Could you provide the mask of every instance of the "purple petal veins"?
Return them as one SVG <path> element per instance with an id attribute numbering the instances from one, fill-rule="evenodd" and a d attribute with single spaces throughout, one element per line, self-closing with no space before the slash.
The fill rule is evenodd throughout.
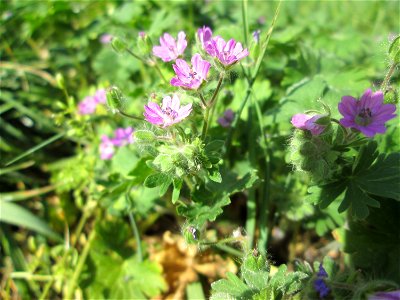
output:
<path id="1" fill-rule="evenodd" d="M 186 35 L 183 31 L 178 33 L 178 38 L 176 41 L 169 33 L 164 33 L 164 35 L 160 37 L 160 46 L 153 46 L 153 55 L 154 55 L 160 58 L 165 62 L 168 62 L 174 60 L 183 54 L 187 46 Z"/>
<path id="2" fill-rule="evenodd" d="M 176 77 L 172 78 L 170 82 L 172 86 L 179 86 L 184 88 L 189 89 L 197 90 L 206 79 L 211 65 L 208 61 L 202 59 L 200 54 L 195 54 L 191 60 L 192 67 L 185 61 L 181 59 L 177 59 L 175 64 L 173 64 L 173 68 L 176 74 Z"/>
<path id="3" fill-rule="evenodd" d="M 343 96 L 341 101 L 338 105 L 338 110 L 344 117 L 339 121 L 342 126 L 356 129 L 368 137 L 372 137 L 379 133 L 385 133 L 386 131 L 385 123 L 390 120 L 396 117 L 395 111 L 397 107 L 393 104 L 383 104 L 383 94 L 380 90 L 374 93 L 368 88 L 358 100 L 350 96 Z"/>
<path id="4" fill-rule="evenodd" d="M 168 127 L 183 120 L 191 113 L 192 109 L 192 105 L 191 103 L 184 106 L 180 106 L 180 101 L 179 96 L 175 94 L 171 97 L 167 96 L 163 98 L 162 106 L 160 107 L 157 103 L 151 102 L 144 106 L 145 110 L 144 115 L 146 120 L 152 124 L 162 126 L 163 128 Z"/>

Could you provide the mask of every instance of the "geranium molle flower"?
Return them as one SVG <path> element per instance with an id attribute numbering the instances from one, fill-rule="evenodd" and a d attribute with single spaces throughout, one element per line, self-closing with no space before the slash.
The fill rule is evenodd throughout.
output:
<path id="1" fill-rule="evenodd" d="M 145 110 L 144 115 L 146 120 L 152 124 L 161 126 L 164 128 L 172 125 L 181 121 L 187 117 L 191 113 L 192 109 L 192 105 L 191 103 L 181 107 L 179 97 L 175 94 L 171 99 L 170 95 L 163 98 L 162 108 L 157 103 L 151 102 L 144 106 Z"/>
<path id="2" fill-rule="evenodd" d="M 108 136 L 104 135 L 101 138 L 101 143 L 99 148 L 100 150 L 100 158 L 103 160 L 108 160 L 112 158 L 115 152 L 115 149 L 114 145 L 112 141 Z"/>
<path id="3" fill-rule="evenodd" d="M 120 128 L 116 129 L 114 134 L 114 138 L 110 139 L 114 146 L 120 147 L 128 144 L 132 144 L 133 142 L 133 135 L 132 135 L 134 130 L 132 127 L 129 127 L 125 128 Z"/>
<path id="4" fill-rule="evenodd" d="M 183 31 L 178 33 L 178 37 L 177 42 L 170 34 L 166 33 L 160 38 L 160 46 L 153 46 L 153 54 L 158 57 L 162 59 L 164 62 L 168 62 L 174 60 L 181 55 L 182 55 L 187 46 L 186 35 Z"/>
<path id="5" fill-rule="evenodd" d="M 234 39 L 230 39 L 227 43 L 222 37 L 218 36 L 213 38 L 210 42 L 208 42 L 205 49 L 208 54 L 218 59 L 220 63 L 226 67 L 230 66 L 236 63 L 243 58 L 249 55 L 247 48 L 243 49 L 241 42 L 236 42 Z"/>
<path id="6" fill-rule="evenodd" d="M 96 91 L 94 97 L 93 95 L 94 100 L 97 104 L 102 103 L 102 104 L 106 103 L 106 93 L 105 89 L 100 89 Z"/>
<path id="7" fill-rule="evenodd" d="M 383 93 L 379 91 L 372 93 L 371 89 L 367 89 L 358 101 L 357 99 L 350 96 L 344 96 L 338 106 L 339 112 L 345 117 L 340 120 L 340 124 L 344 126 L 344 127 L 353 128 L 361 132 L 368 137 L 372 137 L 378 133 L 385 133 L 386 131 L 385 123 L 396 116 L 395 111 L 397 107 L 393 104 L 383 104 Z"/>
<path id="8" fill-rule="evenodd" d="M 319 135 L 325 130 L 325 126 L 324 125 L 316 124 L 315 121 L 316 121 L 322 117 L 324 117 L 322 115 L 318 115 L 312 116 L 304 114 L 297 114 L 292 117 L 291 122 L 296 128 L 310 131 L 312 135 Z"/>
<path id="9" fill-rule="evenodd" d="M 78 105 L 78 110 L 79 114 L 84 115 L 92 114 L 96 111 L 97 103 L 93 96 L 86 96 Z"/>
<path id="10" fill-rule="evenodd" d="M 199 28 L 197 32 L 198 34 L 199 41 L 200 41 L 202 46 L 205 51 L 207 46 L 211 41 L 212 37 L 212 31 L 209 27 L 203 26 L 203 28 Z"/>
<path id="11" fill-rule="evenodd" d="M 181 59 L 177 59 L 175 64 L 173 64 L 173 68 L 177 76 L 171 79 L 170 83 L 174 86 L 180 86 L 187 89 L 198 89 L 202 83 L 206 78 L 210 67 L 210 63 L 202 59 L 199 54 L 196 54 L 191 58 L 192 68 L 190 68 L 187 62 Z"/>
<path id="12" fill-rule="evenodd" d="M 218 118 L 217 122 L 223 127 L 228 128 L 226 127 L 230 127 L 234 119 L 235 114 L 234 113 L 232 110 L 233 109 L 229 109 L 225 111 L 222 117 Z"/>

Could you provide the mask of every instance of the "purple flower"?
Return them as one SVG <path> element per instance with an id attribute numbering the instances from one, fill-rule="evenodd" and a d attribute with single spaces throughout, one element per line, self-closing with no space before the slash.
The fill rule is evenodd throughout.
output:
<path id="1" fill-rule="evenodd" d="M 106 103 L 106 91 L 104 89 L 100 89 L 96 91 L 94 97 L 93 95 L 94 99 L 94 100 L 97 104 L 102 103 Z"/>
<path id="2" fill-rule="evenodd" d="M 260 36 L 261 30 L 257 30 L 252 33 L 253 38 L 256 43 L 259 43 L 260 39 Z"/>
<path id="3" fill-rule="evenodd" d="M 146 36 L 146 32 L 142 31 L 141 30 L 138 34 L 140 38 L 145 38 Z"/>
<path id="4" fill-rule="evenodd" d="M 379 292 L 372 295 L 368 297 L 368 300 L 399 300 L 400 298 L 400 290 L 395 290 L 397 291 L 385 292 Z"/>
<path id="5" fill-rule="evenodd" d="M 104 135 L 101 137 L 101 141 L 99 149 L 100 149 L 100 158 L 103 160 L 108 160 L 112 158 L 114 154 L 115 150 L 115 149 L 114 145 L 112 141 L 108 136 Z"/>
<path id="6" fill-rule="evenodd" d="M 322 262 L 319 266 L 319 270 L 317 274 L 317 279 L 314 280 L 313 285 L 316 292 L 319 293 L 319 298 L 321 299 L 325 297 L 329 294 L 330 290 L 328 286 L 326 284 L 324 280 L 324 278 L 327 278 L 328 276 L 327 272 L 326 271 L 323 267 Z"/>
<path id="7" fill-rule="evenodd" d="M 175 93 L 172 98 L 169 96 L 164 97 L 161 109 L 157 103 L 151 102 L 144 106 L 145 110 L 144 115 L 146 120 L 151 123 L 155 125 L 159 125 L 164 128 L 172 125 L 181 121 L 189 115 L 192 110 L 192 105 L 191 103 L 181 107 L 180 104 L 180 99 Z"/>
<path id="8" fill-rule="evenodd" d="M 174 86 L 180 86 L 187 89 L 198 89 L 206 78 L 210 67 L 210 63 L 202 59 L 199 54 L 195 54 L 191 59 L 192 67 L 191 69 L 185 60 L 179 59 L 176 60 L 176 64 L 173 64 L 173 68 L 177 76 L 171 79 L 170 83 Z"/>
<path id="9" fill-rule="evenodd" d="M 170 34 L 166 33 L 160 38 L 160 46 L 153 46 L 153 54 L 158 57 L 162 59 L 164 62 L 168 62 L 174 60 L 179 56 L 182 55 L 187 46 L 186 35 L 183 31 L 178 33 L 178 40 L 176 41 Z"/>
<path id="10" fill-rule="evenodd" d="M 222 117 L 218 118 L 217 122 L 223 127 L 226 127 L 224 128 L 230 127 L 232 122 L 233 122 L 234 118 L 234 112 L 230 109 L 229 109 L 225 111 Z"/>
<path id="11" fill-rule="evenodd" d="M 340 120 L 340 124 L 344 126 L 344 127 L 353 128 L 361 132 L 368 137 L 372 137 L 378 133 L 385 133 L 386 131 L 385 123 L 396 116 L 395 111 L 397 107 L 393 104 L 383 104 L 383 93 L 379 91 L 372 93 L 371 89 L 367 89 L 359 100 L 356 99 L 350 96 L 343 96 L 341 101 L 338 105 L 339 112 L 345 117 Z"/>
<path id="12" fill-rule="evenodd" d="M 115 130 L 114 138 L 110 140 L 114 146 L 120 147 L 128 144 L 132 144 L 133 142 L 133 138 L 132 134 L 134 130 L 132 127 L 128 127 L 126 128 L 119 128 Z"/>
<path id="13" fill-rule="evenodd" d="M 212 37 L 212 31 L 209 27 L 203 26 L 203 28 L 199 28 L 197 32 L 198 34 L 199 41 L 200 41 L 203 48 L 205 50 L 209 42 L 210 44 Z"/>
<path id="14" fill-rule="evenodd" d="M 94 97 L 90 96 L 86 97 L 78 104 L 78 110 L 79 114 L 84 115 L 92 114 L 95 112 L 97 105 L 97 104 Z"/>
<path id="15" fill-rule="evenodd" d="M 213 57 L 216 57 L 223 66 L 228 67 L 236 63 L 243 58 L 249 55 L 247 48 L 243 49 L 241 42 L 237 42 L 233 39 L 230 39 L 227 43 L 222 37 L 218 36 L 212 39 L 206 46 L 206 52 Z"/>
<path id="16" fill-rule="evenodd" d="M 100 37 L 100 42 L 103 44 L 108 44 L 112 41 L 113 37 L 111 34 L 105 33 L 107 34 L 102 34 Z"/>
<path id="17" fill-rule="evenodd" d="M 310 131 L 312 135 L 319 135 L 325 130 L 325 126 L 317 124 L 314 122 L 324 116 L 320 115 L 311 116 L 304 114 L 297 114 L 292 117 L 291 122 L 296 128 Z"/>
<path id="18" fill-rule="evenodd" d="M 325 297 L 329 294 L 330 290 L 328 286 L 327 286 L 325 282 L 322 278 L 317 278 L 319 279 L 314 280 L 314 288 L 317 293 L 319 293 L 319 298 L 321 299 Z"/>

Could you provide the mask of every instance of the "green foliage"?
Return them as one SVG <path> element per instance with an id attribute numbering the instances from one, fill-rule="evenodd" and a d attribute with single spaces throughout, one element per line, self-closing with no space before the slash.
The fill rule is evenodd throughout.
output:
<path id="1" fill-rule="evenodd" d="M 137 257 L 131 255 L 132 252 L 128 249 L 126 243 L 128 239 L 128 229 L 126 225 L 119 221 L 115 222 L 105 222 L 96 228 L 97 236 L 97 240 L 92 247 L 90 254 L 90 259 L 87 265 L 88 269 L 84 272 L 81 284 L 88 298 L 94 298 L 137 299 L 144 299 L 153 297 L 159 294 L 166 288 L 166 284 L 161 275 L 161 267 L 155 263 L 146 260 L 142 262 L 138 261 Z"/>
<path id="2" fill-rule="evenodd" d="M 215 221 L 216 217 L 222 213 L 222 208 L 230 203 L 230 199 L 229 196 L 235 193 L 252 187 L 256 182 L 258 178 L 254 170 L 240 178 L 239 179 L 235 173 L 227 171 L 222 173 L 223 183 L 216 183 L 211 181 L 207 182 L 204 186 L 200 186 L 192 195 L 193 203 L 188 204 L 182 203 L 177 206 L 177 213 L 187 218 L 190 225 L 200 228 L 208 221 Z"/>
<path id="3" fill-rule="evenodd" d="M 21 226 L 37 232 L 55 240 L 60 241 L 62 240 L 60 236 L 56 233 L 41 219 L 37 217 L 33 214 L 24 208 L 12 202 L 0 200 L 0 212 L 1 210 L 0 218 L 0 222 L 3 222 L 17 226 Z"/>
<path id="4" fill-rule="evenodd" d="M 212 292 L 211 299 L 253 299 L 257 300 L 266 299 L 286 299 L 291 296 L 300 291 L 302 286 L 302 281 L 306 279 L 308 275 L 300 271 L 288 273 L 286 265 L 282 265 L 278 268 L 277 272 L 272 275 L 270 273 L 270 265 L 262 255 L 254 255 L 250 253 L 245 256 L 241 269 L 241 275 L 242 279 L 231 273 L 227 273 L 227 279 L 222 279 L 212 284 Z"/>
<path id="5" fill-rule="evenodd" d="M 326 208 L 338 197 L 341 203 L 337 211 L 342 212 L 351 207 L 353 215 L 360 219 L 367 217 L 369 213 L 369 207 L 379 207 L 380 203 L 369 195 L 392 198 L 398 200 L 400 199 L 400 187 L 398 183 L 400 179 L 400 175 L 398 171 L 400 167 L 400 153 L 380 154 L 377 151 L 377 143 L 371 142 L 361 148 L 351 170 L 344 170 L 344 175 L 341 180 L 326 184 L 319 187 L 315 186 L 308 189 L 311 195 L 309 199 L 315 203 L 319 203 L 321 208 Z"/>

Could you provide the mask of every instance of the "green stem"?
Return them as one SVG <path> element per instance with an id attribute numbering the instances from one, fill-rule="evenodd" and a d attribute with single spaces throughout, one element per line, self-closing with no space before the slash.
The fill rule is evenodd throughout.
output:
<path id="1" fill-rule="evenodd" d="M 204 140 L 207 134 L 208 128 L 210 121 L 210 109 L 215 105 L 217 98 L 217 96 L 219 92 L 222 85 L 223 80 L 225 75 L 224 73 L 220 73 L 219 80 L 216 88 L 210 101 L 206 104 L 206 108 L 204 116 L 204 120 L 202 132 L 202 140 Z M 212 112 L 214 111 L 213 109 Z"/>
<path id="2" fill-rule="evenodd" d="M 232 140 L 233 133 L 237 125 L 243 110 L 248 100 L 251 93 L 251 90 L 260 69 L 261 63 L 265 55 L 267 47 L 278 17 L 280 11 L 281 1 L 280 1 L 276 9 L 273 21 L 272 20 L 271 26 L 267 34 L 267 37 L 261 49 L 261 52 L 256 62 L 256 66 L 253 75 L 248 83 L 248 88 L 244 99 L 238 112 L 235 117 L 234 121 L 228 132 L 226 143 L 227 153 L 229 153 L 230 148 Z"/>
<path id="3" fill-rule="evenodd" d="M 205 109 L 206 107 L 207 109 L 207 103 L 205 99 L 204 98 L 204 97 L 201 92 L 197 93 L 199 94 L 199 97 Z"/>
<path id="4" fill-rule="evenodd" d="M 247 8 L 248 0 L 243 0 L 242 3 L 242 13 L 243 25 L 245 42 L 246 46 L 249 46 L 248 35 L 249 28 L 248 21 L 248 12 Z"/>
<path id="5" fill-rule="evenodd" d="M 137 246 L 137 250 L 138 262 L 142 262 L 143 260 L 142 250 L 141 245 L 141 241 L 139 231 L 132 212 L 131 210 L 128 214 L 130 222 L 130 223 L 133 233 L 134 234 Z"/>
<path id="6" fill-rule="evenodd" d="M 154 62 L 154 66 L 156 70 L 160 76 L 162 80 L 163 80 L 165 84 L 169 84 L 169 83 L 162 73 L 162 72 L 157 63 L 158 62 Z"/>
<path id="7" fill-rule="evenodd" d="M 121 115 L 125 117 L 130 118 L 135 120 L 139 120 L 142 121 L 143 119 L 143 118 L 128 114 L 118 109 L 117 108 L 117 112 Z"/>
<path id="8" fill-rule="evenodd" d="M 205 140 L 205 138 L 207 134 L 208 127 L 208 123 L 210 111 L 210 107 L 206 107 L 205 113 L 204 116 L 204 120 L 202 132 L 201 139 L 204 140 Z"/>
<path id="9" fill-rule="evenodd" d="M 382 83 L 380 89 L 383 93 L 384 94 L 386 94 L 387 86 L 397 66 L 397 63 L 395 62 L 391 65 L 389 70 L 385 77 L 384 81 Z"/>
<path id="10" fill-rule="evenodd" d="M 65 299 L 73 299 L 73 292 L 74 294 L 76 284 L 83 269 L 83 267 L 88 255 L 93 241 L 96 235 L 96 230 L 93 228 L 90 234 L 87 242 L 80 256 L 76 267 L 71 280 L 66 294 Z"/>
<path id="11" fill-rule="evenodd" d="M 222 71 L 222 73 L 220 73 L 219 80 L 216 88 L 212 97 L 207 106 L 211 107 L 215 104 L 217 97 L 218 94 L 222 85 L 222 83 L 225 75 Z"/>
<path id="12" fill-rule="evenodd" d="M 47 281 L 54 280 L 54 276 L 50 275 L 30 274 L 32 273 L 24 272 L 14 272 L 12 273 L 11 274 L 11 278 L 16 279 L 23 279 L 37 281 Z"/>
<path id="13" fill-rule="evenodd" d="M 130 50 L 131 49 L 126 48 L 126 51 L 131 55 L 142 62 L 142 63 L 147 64 L 147 62 L 141 57 L 136 54 Z"/>

